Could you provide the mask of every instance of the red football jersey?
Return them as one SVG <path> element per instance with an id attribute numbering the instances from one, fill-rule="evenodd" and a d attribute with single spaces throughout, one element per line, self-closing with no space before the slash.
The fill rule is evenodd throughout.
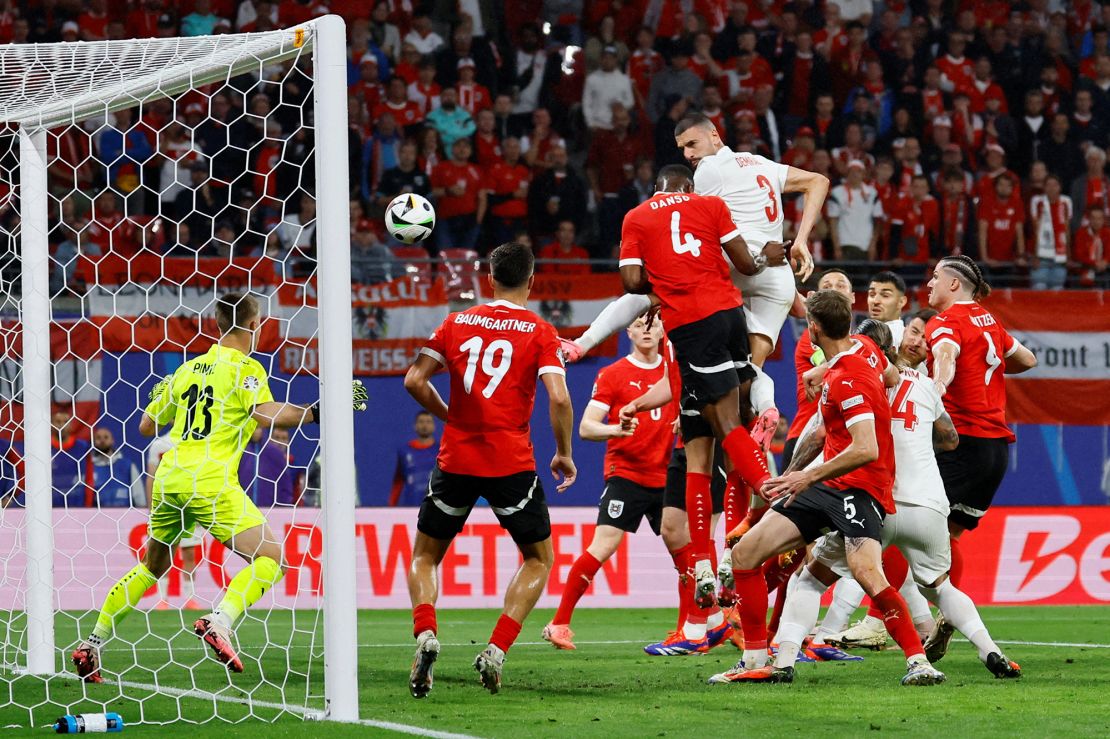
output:
<path id="1" fill-rule="evenodd" d="M 797 410 L 787 434 L 787 439 L 795 439 L 800 437 L 802 431 L 817 410 L 817 400 L 812 401 L 806 400 L 805 387 L 803 377 L 804 373 L 815 366 L 814 359 L 817 348 L 813 346 L 808 330 L 804 330 L 796 343 L 794 361 L 796 373 L 796 388 Z"/>
<path id="2" fill-rule="evenodd" d="M 879 453 L 877 459 L 839 477 L 825 481 L 826 485 L 838 490 L 861 489 L 872 495 L 888 514 L 894 513 L 893 486 L 895 467 L 889 403 L 883 383 L 877 372 L 878 366 L 876 358 L 861 351 L 863 344 L 857 341 L 852 348 L 829 360 L 829 368 L 824 381 L 819 405 L 826 431 L 826 438 L 823 453 L 825 460 L 831 460 L 851 445 L 852 439 L 849 429 L 854 424 L 868 420 L 873 420 Z"/>
<path id="3" fill-rule="evenodd" d="M 449 411 L 438 458 L 439 467 L 447 472 L 482 477 L 499 477 L 536 469 L 529 425 L 535 398 L 537 378 L 548 373 L 565 375 L 556 329 L 527 309 L 506 301 L 493 301 L 449 316 L 432 335 L 421 351 L 446 367 L 450 376 Z"/>
<path id="4" fill-rule="evenodd" d="M 604 476 L 607 481 L 612 476 L 620 477 L 649 488 L 663 488 L 666 483 L 666 472 L 675 441 L 673 423 L 678 413 L 677 403 L 673 402 L 664 407 L 637 414 L 639 424 L 632 436 L 612 439 L 607 442 L 604 464 Z M 602 369 L 597 376 L 589 405 L 608 413 L 611 423 L 618 422 L 617 416 L 621 408 L 640 396 L 663 377 L 668 365 L 660 354 L 654 363 L 646 364 L 629 355 Z"/>
<path id="5" fill-rule="evenodd" d="M 980 201 L 978 212 L 979 222 L 987 224 L 986 258 L 1009 262 L 1016 257 L 1016 239 L 1018 230 L 1024 226 L 1024 212 L 1020 200 L 1016 201 L 1012 198 L 1004 204 L 994 198 Z"/>
<path id="6" fill-rule="evenodd" d="M 662 305 L 661 314 L 667 330 L 699 320 L 719 311 L 742 306 L 742 299 L 730 276 L 730 263 L 720 246 L 739 235 L 728 208 L 719 197 L 676 193 L 658 193 L 628 213 L 623 224 L 619 266 L 642 265 Z"/>
<path id="7" fill-rule="evenodd" d="M 1006 398 L 1004 372 L 1005 357 L 1014 352 L 1016 343 L 992 314 L 974 301 L 960 301 L 930 320 L 926 328 L 926 339 L 930 353 L 929 362 L 932 369 L 932 350 L 943 342 L 953 345 L 958 351 L 955 376 L 943 399 L 955 427 L 960 435 L 982 438 L 1005 438 L 1009 442 L 1015 441 L 1015 436 L 1006 423 Z"/>

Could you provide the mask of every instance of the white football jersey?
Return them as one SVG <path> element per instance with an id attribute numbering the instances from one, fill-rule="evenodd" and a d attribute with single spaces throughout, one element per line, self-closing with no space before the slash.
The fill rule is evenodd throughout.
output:
<path id="1" fill-rule="evenodd" d="M 175 446 L 176 442 L 172 438 L 170 433 L 166 433 L 153 439 L 147 449 L 147 464 L 148 468 L 159 464 L 164 454 Z"/>
<path id="2" fill-rule="evenodd" d="M 905 329 L 905 325 L 902 318 L 901 317 L 885 322 L 885 323 L 891 331 L 893 347 L 897 350 L 899 348 L 903 338 Z"/>
<path id="3" fill-rule="evenodd" d="M 783 240 L 784 218 L 782 196 L 789 167 L 772 161 L 762 156 L 745 152 L 734 152 L 727 145 L 713 155 L 700 160 L 694 174 L 695 192 L 702 195 L 714 195 L 722 198 L 729 207 L 734 223 L 753 252 L 758 252 L 767 242 Z"/>
<path id="4" fill-rule="evenodd" d="M 900 368 L 900 383 L 887 391 L 891 404 L 891 427 L 895 453 L 895 478 L 893 496 L 896 504 L 904 503 L 931 508 L 947 516 L 949 511 L 949 505 L 933 447 L 933 425 L 945 412 L 943 403 L 932 382 L 927 376 L 908 368 Z"/>

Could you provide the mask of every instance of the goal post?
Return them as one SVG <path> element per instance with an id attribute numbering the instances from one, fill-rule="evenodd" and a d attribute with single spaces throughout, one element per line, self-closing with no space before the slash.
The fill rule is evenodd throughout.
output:
<path id="1" fill-rule="evenodd" d="M 21 392 L 4 400 L 22 405 L 23 512 L 6 521 L 22 521 L 22 529 L 9 538 L 25 551 L 25 568 L 21 577 L 0 573 L 0 586 L 16 582 L 21 591 L 5 609 L 23 610 L 25 632 L 12 639 L 14 616 L 9 614 L 3 635 L 4 669 L 18 667 L 21 675 L 40 676 L 44 683 L 67 669 L 68 650 L 72 646 L 72 633 L 55 633 L 62 595 L 55 588 L 56 529 L 59 514 L 51 498 L 57 493 L 52 479 L 52 414 L 56 394 L 54 360 L 52 360 L 52 271 L 60 268 L 50 249 L 53 208 L 68 197 L 93 199 L 76 178 L 66 196 L 50 192 L 50 131 L 167 98 L 174 99 L 212 85 L 230 85 L 234 77 L 284 63 L 311 62 L 312 145 L 301 166 L 310 155 L 314 162 L 316 207 L 314 243 L 322 246 L 306 280 L 316 280 L 311 339 L 319 343 L 320 455 L 323 493 L 319 521 L 321 530 L 322 607 L 319 619 L 323 631 L 323 711 L 301 707 L 292 712 L 339 721 L 358 721 L 357 609 L 355 600 L 355 485 L 351 405 L 350 218 L 348 195 L 346 26 L 339 16 L 325 16 L 287 30 L 186 38 L 0 46 L 0 123 L 18 133 L 18 176 L 8 172 L 5 197 L 18 204 L 18 235 L 16 238 L 21 262 L 18 288 L 9 286 L 23 348 L 14 361 L 20 363 Z M 168 693 L 180 701 L 204 693 L 192 677 L 189 684 Z M 315 696 L 310 658 L 304 675 L 306 703 Z M 112 582 L 88 583 L 102 600 Z M 219 701 L 233 702 L 221 694 L 212 698 L 214 717 L 227 720 L 218 712 Z M 276 320 L 291 324 L 303 315 L 294 309 Z M 140 415 L 147 388 L 135 393 Z M 139 228 L 144 254 L 148 225 Z M 126 680 L 119 680 L 120 696 L 125 698 Z M 76 629 L 85 627 L 83 617 L 74 617 Z M 264 185 L 277 170 L 262 174 Z M 277 270 L 284 275 L 288 266 L 283 260 Z M 107 545 L 134 546 L 122 540 Z M 13 434 L 12 421 L 2 431 Z"/>

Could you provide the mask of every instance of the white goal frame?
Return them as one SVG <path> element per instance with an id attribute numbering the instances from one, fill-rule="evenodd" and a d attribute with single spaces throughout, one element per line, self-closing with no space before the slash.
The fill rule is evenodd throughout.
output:
<path id="1" fill-rule="evenodd" d="M 285 31 L 261 33 L 221 52 L 217 36 L 210 40 L 214 51 L 197 61 L 179 64 L 84 92 L 63 90 L 65 83 L 50 86 L 49 94 L 19 96 L 0 105 L 0 122 L 19 125 L 21 293 L 24 387 L 26 594 L 28 630 L 26 671 L 34 675 L 56 674 L 55 609 L 51 483 L 51 367 L 49 333 L 51 316 L 47 172 L 47 129 L 92 115 L 134 106 L 137 101 L 176 94 L 232 75 L 236 69 L 258 65 L 258 54 L 277 59 L 312 50 L 318 239 L 327 245 L 327 257 L 318 260 L 318 292 L 321 422 L 323 501 L 324 719 L 351 722 L 359 720 L 354 516 L 355 500 L 353 421 L 350 399 L 352 329 L 350 318 L 350 264 L 347 135 L 346 37 L 344 20 L 331 14 Z M 39 71 L 49 71 L 51 59 L 68 60 L 142 40 L 17 46 L 0 53 L 0 74 L 6 58 L 34 58 Z M 27 73 L 24 79 L 32 83 L 35 74 Z"/>

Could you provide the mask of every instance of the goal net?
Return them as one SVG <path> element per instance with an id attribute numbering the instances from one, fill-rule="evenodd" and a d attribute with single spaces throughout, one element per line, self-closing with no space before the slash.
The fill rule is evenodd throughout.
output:
<path id="1" fill-rule="evenodd" d="M 65 713 L 116 711 L 129 723 L 274 720 L 282 716 L 357 720 L 352 440 L 345 30 L 340 18 L 328 16 L 292 29 L 254 34 L 0 47 L 0 516 L 0 726 L 42 727 Z M 146 592 L 101 651 L 103 684 L 82 683 L 69 656 L 90 633 L 107 593 L 144 553 L 153 470 L 175 438 L 142 436 L 138 426 L 153 385 L 218 339 L 213 310 L 219 295 L 247 291 L 259 300 L 264 315 L 255 350 L 276 399 L 309 404 L 321 399 L 321 426 L 256 432 L 242 459 L 238 477 L 282 545 L 288 572 L 234 627 L 244 672 L 233 675 L 193 633 L 192 622 L 213 609 L 230 580 L 246 563 L 200 527 L 179 547 L 168 575 Z"/>

